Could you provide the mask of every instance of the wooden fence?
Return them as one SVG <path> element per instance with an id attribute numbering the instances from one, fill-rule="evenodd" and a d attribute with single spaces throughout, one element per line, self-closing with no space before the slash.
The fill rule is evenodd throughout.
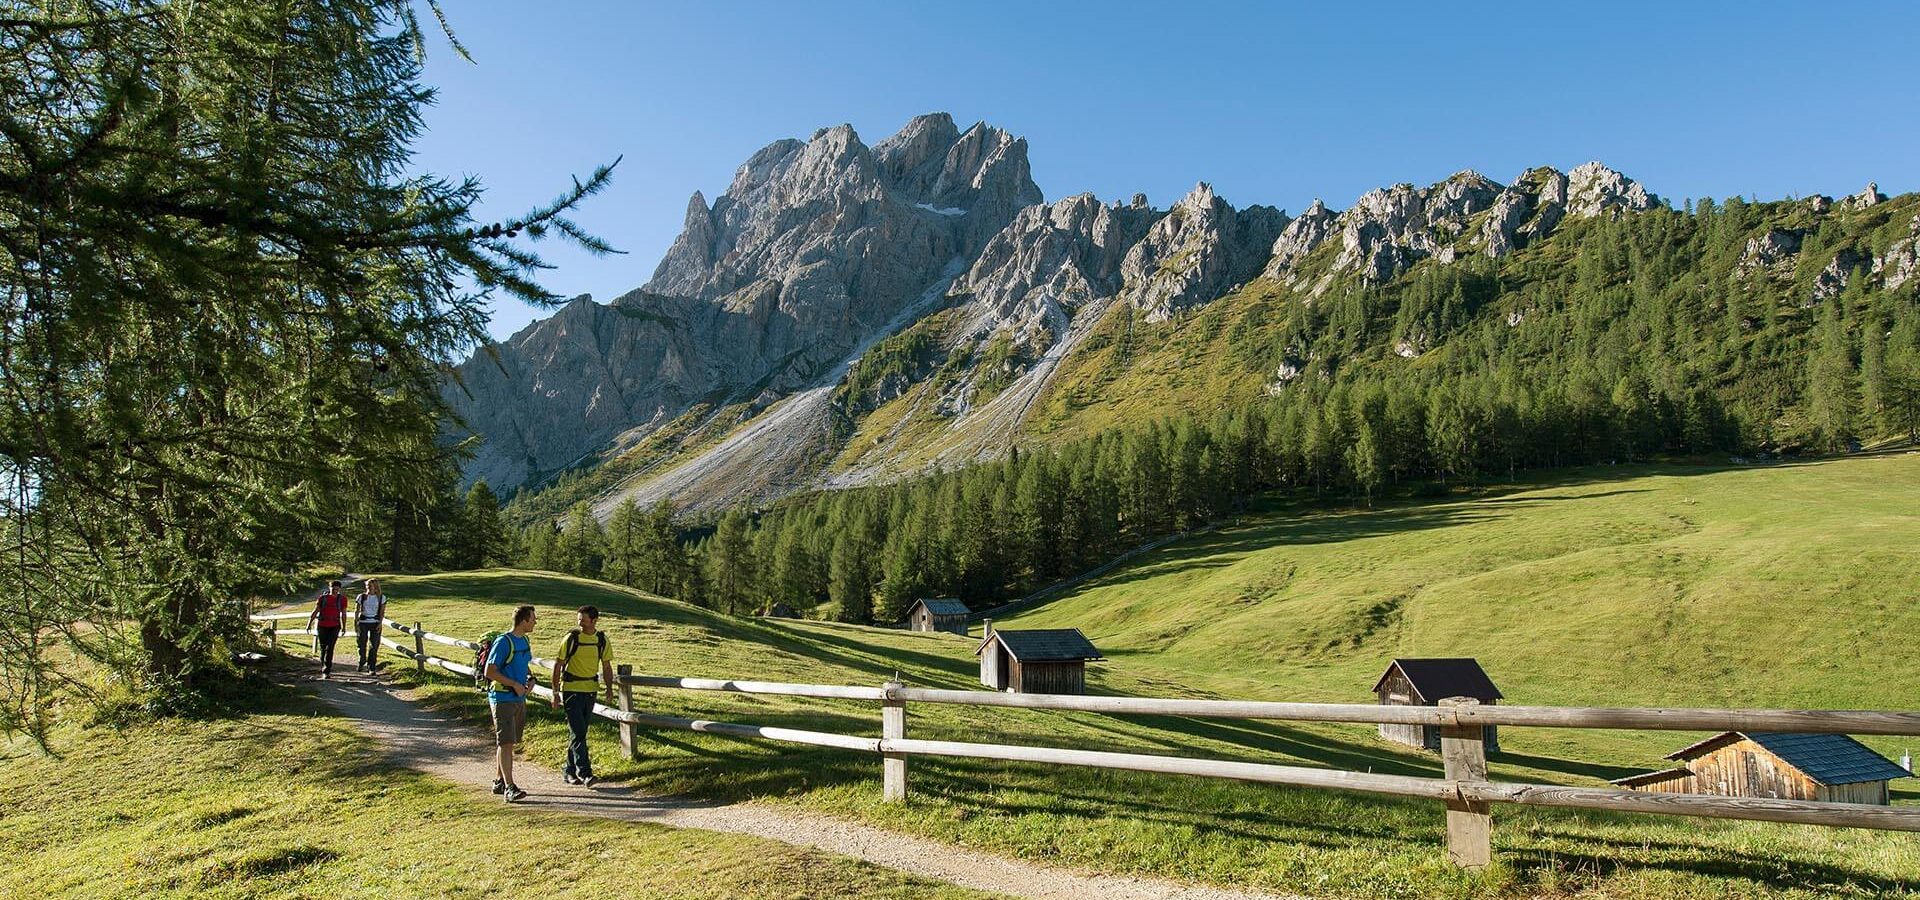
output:
<path id="1" fill-rule="evenodd" d="M 618 723 L 622 752 L 635 757 L 635 727 L 678 729 L 876 753 L 882 758 L 883 800 L 897 803 L 908 796 L 908 759 L 913 756 L 939 756 L 1070 765 L 1208 777 L 1423 798 L 1446 805 L 1448 857 L 1458 865 L 1476 869 L 1490 862 L 1491 804 L 1498 803 L 1920 832 L 1920 808 L 1810 801 L 1640 792 L 1619 789 L 1489 781 L 1483 726 L 1692 731 L 1752 731 L 1920 736 L 1920 712 L 1567 707 L 1483 705 L 1470 698 L 1449 698 L 1436 707 L 1031 694 L 915 688 L 893 681 L 873 687 L 636 675 L 625 664 L 617 667 L 618 708 L 596 704 L 594 713 Z M 1439 778 L 1212 759 L 971 742 L 915 740 L 907 737 L 907 704 L 918 703 L 1188 717 L 1439 726 L 1444 776 Z M 658 715 L 637 711 L 632 695 L 635 687 L 864 701 L 881 705 L 880 738 Z M 381 643 L 413 660 L 421 671 L 430 666 L 472 677 L 473 667 L 427 654 L 426 642 L 478 650 L 477 644 L 388 620 L 387 627 L 411 638 L 410 646 L 383 636 Z M 533 665 L 549 669 L 555 661 L 535 656 Z M 534 686 L 536 696 L 551 697 L 549 688 Z M 278 633 L 313 634 L 305 629 Z"/>

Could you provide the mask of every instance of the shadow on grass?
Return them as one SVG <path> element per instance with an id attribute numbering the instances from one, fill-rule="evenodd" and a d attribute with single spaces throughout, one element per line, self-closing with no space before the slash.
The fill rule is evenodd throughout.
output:
<path id="1" fill-rule="evenodd" d="M 1648 770 L 1644 767 L 1618 766 L 1559 758 L 1507 752 L 1489 753 L 1489 758 L 1495 762 L 1511 764 L 1569 775 L 1587 777 L 1605 781 L 1642 773 Z"/>
<path id="2" fill-rule="evenodd" d="M 1891 878 L 1861 869 L 1799 857 L 1753 854 L 1716 848 L 1712 858 L 1705 857 L 1700 846 L 1680 844 L 1647 845 L 1619 842 L 1628 853 L 1618 856 L 1526 848 L 1500 848 L 1500 856 L 1530 881 L 1547 872 L 1576 872 L 1601 879 L 1653 869 L 1657 869 L 1722 879 L 1745 880 L 1783 891 L 1809 891 L 1818 896 L 1841 895 L 1880 895 L 1903 896 L 1920 889 L 1920 878 Z M 1863 894 L 1863 888 L 1871 886 L 1872 894 Z M 1583 836 L 1575 840 L 1593 840 Z"/>

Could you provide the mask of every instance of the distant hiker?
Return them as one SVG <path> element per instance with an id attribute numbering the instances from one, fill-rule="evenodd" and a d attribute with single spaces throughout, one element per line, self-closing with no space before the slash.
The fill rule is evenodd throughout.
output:
<path id="1" fill-rule="evenodd" d="M 309 615 L 308 630 L 314 630 L 317 622 L 317 641 L 322 667 L 322 678 L 330 677 L 335 647 L 345 619 L 347 599 L 340 589 L 342 583 L 330 580 L 327 590 L 317 597 L 315 610 Z"/>
<path id="2" fill-rule="evenodd" d="M 385 599 L 377 579 L 368 579 L 365 588 L 356 598 L 356 614 L 355 619 L 360 671 L 371 673 L 375 671 L 385 615 Z"/>
<path id="3" fill-rule="evenodd" d="M 496 736 L 497 777 L 493 787 L 495 793 L 503 795 L 507 802 L 517 802 L 527 794 L 517 786 L 513 777 L 513 755 L 515 748 L 522 740 L 527 717 L 526 697 L 532 686 L 530 668 L 532 654 L 528 636 L 535 627 L 536 617 L 533 605 L 521 605 L 514 610 L 512 630 L 494 639 L 489 646 L 484 674 L 495 685 L 488 695 Z"/>
<path id="4" fill-rule="evenodd" d="M 609 661 L 607 635 L 597 629 L 598 609 L 588 604 L 577 609 L 577 625 L 564 639 L 552 671 L 553 707 L 564 708 L 570 734 L 563 776 L 565 783 L 591 786 L 595 782 L 588 747 L 588 727 L 593 714 L 597 686 L 604 688 L 609 702 L 612 698 L 613 672 Z"/>

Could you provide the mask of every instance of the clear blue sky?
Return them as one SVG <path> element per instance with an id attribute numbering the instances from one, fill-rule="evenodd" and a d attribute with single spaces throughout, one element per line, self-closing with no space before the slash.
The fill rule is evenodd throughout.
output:
<path id="1" fill-rule="evenodd" d="M 590 292 L 603 301 L 643 284 L 680 227 L 688 195 L 700 188 L 711 202 L 749 153 L 780 137 L 807 138 L 816 128 L 848 121 L 872 144 L 920 112 L 949 111 L 962 125 L 983 119 L 1029 138 L 1034 175 L 1049 200 L 1088 190 L 1110 201 L 1140 191 L 1163 207 L 1204 178 L 1235 206 L 1266 202 L 1296 213 L 1318 196 L 1339 209 L 1370 188 L 1402 181 L 1426 184 L 1468 167 L 1505 182 L 1529 166 L 1603 160 L 1666 198 L 1851 194 L 1872 178 L 1889 194 L 1920 189 L 1920 96 L 1912 54 L 1920 40 L 1920 4 L 1834 2 L 1486 4 L 1471 12 L 1439 3 L 805 2 L 506 2 L 450 3 L 455 29 L 478 63 L 463 62 L 439 40 L 431 48 L 426 78 L 441 91 L 416 157 L 423 171 L 480 175 L 490 190 L 484 215 L 503 216 L 553 197 L 572 175 L 624 155 L 614 186 L 577 217 L 628 254 L 604 259 L 554 250 L 545 284 L 563 295 Z M 504 337 L 543 313 L 506 300 L 495 310 L 494 335 Z"/>

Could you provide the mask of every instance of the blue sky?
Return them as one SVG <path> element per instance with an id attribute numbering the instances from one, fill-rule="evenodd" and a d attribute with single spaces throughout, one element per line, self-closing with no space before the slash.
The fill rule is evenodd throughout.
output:
<path id="1" fill-rule="evenodd" d="M 1599 158 L 1666 198 L 1851 194 L 1872 178 L 1889 194 L 1920 189 L 1920 89 L 1910 54 L 1920 38 L 1920 3 L 1809 3 L 1402 4 L 1384 3 L 746 2 L 675 4 L 576 0 L 540 4 L 488 0 L 450 5 L 455 29 L 478 63 L 467 64 L 438 41 L 431 47 L 426 78 L 441 91 L 415 160 L 423 172 L 479 175 L 490 189 L 483 215 L 504 216 L 553 197 L 571 176 L 623 155 L 613 189 L 591 201 L 577 218 L 627 254 L 601 260 L 553 248 L 544 284 L 564 296 L 589 292 L 603 301 L 643 284 L 680 227 L 688 195 L 700 188 L 711 202 L 754 149 L 846 121 L 871 145 L 920 112 L 947 110 L 963 125 L 982 119 L 1029 138 L 1034 176 L 1049 200 L 1088 190 L 1110 201 L 1140 191 L 1163 208 L 1203 179 L 1235 206 L 1266 202 L 1295 213 L 1320 196 L 1338 210 L 1369 188 L 1403 181 L 1426 184 L 1468 167 L 1505 182 L 1530 165 L 1569 166 Z M 496 308 L 493 333 L 502 338 L 544 313 L 507 299 Z"/>

